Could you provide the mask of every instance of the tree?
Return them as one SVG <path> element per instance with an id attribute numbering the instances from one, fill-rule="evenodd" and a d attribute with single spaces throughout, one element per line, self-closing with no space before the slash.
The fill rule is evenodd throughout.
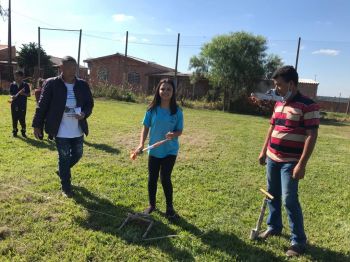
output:
<path id="1" fill-rule="evenodd" d="M 282 60 L 279 56 L 272 54 L 270 54 L 267 58 L 264 65 L 265 73 L 265 78 L 270 80 L 273 74 L 276 70 L 278 68 L 284 65 L 283 61 Z"/>
<path id="2" fill-rule="evenodd" d="M 35 71 L 35 67 L 38 67 L 38 46 L 35 42 L 31 42 L 28 44 L 23 44 L 19 53 L 18 54 L 18 65 L 22 68 L 24 68 L 24 72 L 26 76 L 33 76 Z M 48 56 L 41 46 L 40 49 L 40 66 L 43 70 L 43 74 L 42 77 L 46 78 L 48 77 L 55 76 L 55 70 L 54 70 L 52 62 L 50 60 L 50 56 Z"/>
<path id="3" fill-rule="evenodd" d="M 224 108 L 227 103 L 229 111 L 231 103 L 245 96 L 249 96 L 251 92 L 255 90 L 257 82 L 261 80 L 265 76 L 266 52 L 266 39 L 262 36 L 258 36 L 245 32 L 237 32 L 215 37 L 208 43 L 204 44 L 199 55 L 191 58 L 189 68 L 194 70 L 196 77 L 199 75 L 206 77 L 215 88 L 220 90 L 223 96 Z"/>

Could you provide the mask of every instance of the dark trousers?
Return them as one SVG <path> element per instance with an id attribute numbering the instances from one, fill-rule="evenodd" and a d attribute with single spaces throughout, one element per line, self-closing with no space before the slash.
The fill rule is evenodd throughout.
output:
<path id="1" fill-rule="evenodd" d="M 171 175 L 176 159 L 176 155 L 170 155 L 164 158 L 157 158 L 149 155 L 148 166 L 148 171 L 149 173 L 148 182 L 149 204 L 155 207 L 156 203 L 157 183 L 159 175 L 160 174 L 161 181 L 166 200 L 167 209 L 173 209 L 173 189 L 171 179 Z"/>
<path id="2" fill-rule="evenodd" d="M 26 109 L 20 108 L 16 106 L 11 106 L 12 123 L 13 129 L 13 133 L 16 133 L 17 135 L 18 130 L 17 125 L 18 127 L 18 122 L 20 122 L 21 128 L 21 132 L 24 133 L 26 132 L 26 124 L 25 120 L 26 114 Z"/>
<path id="3" fill-rule="evenodd" d="M 56 137 L 55 139 L 59 157 L 58 161 L 59 171 L 59 175 L 61 182 L 63 192 L 64 191 L 71 191 L 71 173 L 70 169 L 79 161 L 83 154 L 83 136 L 80 137 L 72 138 L 64 138 Z"/>

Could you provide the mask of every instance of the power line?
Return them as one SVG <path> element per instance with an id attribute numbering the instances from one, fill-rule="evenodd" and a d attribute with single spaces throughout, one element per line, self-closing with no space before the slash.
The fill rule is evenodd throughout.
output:
<path id="1" fill-rule="evenodd" d="M 48 23 L 42 20 L 34 18 L 29 16 L 16 11 L 12 10 L 12 12 L 24 17 L 29 19 L 32 20 L 45 24 L 52 27 L 56 27 L 55 25 L 51 24 Z"/>
<path id="2" fill-rule="evenodd" d="M 350 44 L 350 41 L 340 40 L 326 40 L 306 39 L 302 39 L 302 42 L 327 43 L 331 44 L 333 43 L 346 44 Z M 23 14 L 17 11 L 12 10 L 12 12 L 31 20 L 39 22 L 43 24 L 48 25 L 52 27 L 58 27 L 55 25 L 51 24 L 39 19 Z M 124 39 L 114 39 L 110 38 L 91 34 L 83 33 L 84 36 L 90 37 L 117 42 L 124 42 Z M 138 42 L 134 41 L 129 44 L 145 45 L 154 46 L 176 46 L 176 44 L 156 43 L 152 43 Z M 149 33 L 148 34 L 136 32 L 131 35 L 142 36 L 176 36 L 171 34 Z M 90 32 L 102 34 L 120 34 L 120 32 L 110 31 L 88 30 L 84 32 Z M 271 39 L 267 38 L 267 42 L 296 42 L 296 39 Z M 199 35 L 182 35 L 182 37 L 189 37 L 206 38 L 210 40 L 213 36 Z M 180 44 L 181 47 L 201 47 L 203 44 Z M 3 12 L 1 16 L 5 17 L 5 10 L 0 6 Z"/>
<path id="3" fill-rule="evenodd" d="M 129 41 L 129 44 L 145 45 L 150 46 L 160 46 L 171 47 L 176 46 L 176 44 L 158 43 L 149 43 L 133 41 Z M 89 34 L 83 33 L 84 36 L 100 39 L 112 41 L 117 42 L 124 42 L 124 40 L 122 39 L 116 39 L 100 36 Z M 203 46 L 200 44 L 182 44 L 181 47 L 198 47 Z"/>

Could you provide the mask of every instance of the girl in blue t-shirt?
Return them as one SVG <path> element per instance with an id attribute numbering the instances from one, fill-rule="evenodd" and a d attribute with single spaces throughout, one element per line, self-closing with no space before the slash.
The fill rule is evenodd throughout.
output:
<path id="1" fill-rule="evenodd" d="M 176 159 L 179 148 L 178 137 L 182 134 L 183 126 L 183 114 L 181 110 L 177 105 L 176 101 L 175 86 L 173 81 L 169 79 L 162 79 L 157 86 L 153 100 L 148 107 L 143 120 L 143 127 L 141 132 L 140 143 L 135 152 L 141 152 L 144 147 L 144 143 L 149 132 L 150 135 L 149 140 L 149 146 L 161 140 L 167 139 L 169 140 L 159 146 L 149 150 L 148 169 L 149 176 L 148 181 L 149 206 L 145 209 L 144 213 L 149 214 L 155 210 L 156 206 L 157 181 L 160 173 L 161 180 L 166 200 L 166 217 L 173 218 L 177 216 L 173 206 L 173 191 L 171 179 L 171 175 Z"/>

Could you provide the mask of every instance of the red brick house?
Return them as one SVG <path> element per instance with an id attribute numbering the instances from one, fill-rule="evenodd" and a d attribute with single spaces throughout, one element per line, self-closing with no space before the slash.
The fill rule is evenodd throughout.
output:
<path id="1" fill-rule="evenodd" d="M 320 106 L 321 111 L 337 112 L 342 113 L 348 113 L 348 110 L 347 112 L 349 106 L 350 100 L 349 98 L 334 97 L 322 96 L 317 96 L 316 100 L 317 102 Z"/>
<path id="2" fill-rule="evenodd" d="M 154 89 L 162 78 L 175 78 L 175 70 L 171 68 L 163 66 L 153 62 L 130 56 L 126 57 L 123 54 L 117 53 L 116 54 L 90 59 L 83 60 L 87 63 L 90 72 L 89 79 L 92 86 L 99 83 L 105 83 L 117 86 L 125 84 L 129 86 L 134 92 L 139 93 L 152 94 Z M 191 74 L 188 74 L 177 72 L 177 94 L 182 97 L 191 98 L 199 98 L 205 96 L 210 88 L 208 79 L 203 79 L 194 84 L 191 84 L 190 79 Z"/>
<path id="3" fill-rule="evenodd" d="M 8 50 L 8 45 L 0 45 L 0 89 L 8 89 L 8 88 L 10 84 L 9 80 L 13 77 L 9 75 L 9 71 L 8 66 L 9 68 L 8 59 L 9 61 Z M 16 50 L 15 46 L 12 46 L 11 49 L 12 62 L 11 65 L 13 69 L 12 71 L 17 68 L 16 55 Z"/>
<path id="4" fill-rule="evenodd" d="M 89 80 L 92 86 L 93 86 L 99 83 L 105 83 L 117 86 L 126 84 L 136 92 L 150 93 L 159 80 L 156 76 L 152 76 L 152 74 L 175 72 L 174 69 L 163 66 L 156 63 L 130 56 L 125 57 L 123 54 L 117 53 L 116 54 L 83 60 L 88 64 L 89 74 Z"/>

